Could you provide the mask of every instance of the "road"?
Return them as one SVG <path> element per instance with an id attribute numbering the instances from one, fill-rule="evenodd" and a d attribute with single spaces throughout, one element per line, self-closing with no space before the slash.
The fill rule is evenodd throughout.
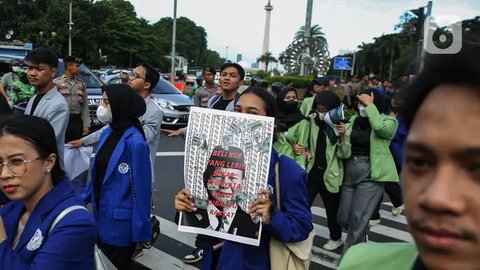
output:
<path id="1" fill-rule="evenodd" d="M 194 248 L 195 235 L 178 231 L 175 223 L 174 196 L 184 185 L 183 180 L 184 140 L 180 138 L 174 138 L 162 137 L 157 154 L 155 169 L 156 180 L 154 186 L 154 193 L 155 213 L 161 220 L 161 235 L 152 249 L 144 251 L 144 255 L 136 260 L 136 265 L 131 269 L 150 269 L 154 270 L 161 269 L 198 269 L 199 265 L 190 265 L 183 263 L 182 258 Z M 329 234 L 327 226 L 326 215 L 321 201 L 318 196 L 312 209 L 314 227 L 316 232 L 314 242 L 312 263 L 310 269 L 313 270 L 334 269 L 340 256 L 341 248 L 332 252 L 321 248 L 328 239 Z M 371 228 L 369 235 L 369 241 L 376 242 L 412 242 L 412 238 L 407 229 L 405 216 L 394 217 L 391 213 L 391 203 L 384 201 L 381 208 L 381 224 Z M 343 240 L 347 236 L 343 233 Z"/>

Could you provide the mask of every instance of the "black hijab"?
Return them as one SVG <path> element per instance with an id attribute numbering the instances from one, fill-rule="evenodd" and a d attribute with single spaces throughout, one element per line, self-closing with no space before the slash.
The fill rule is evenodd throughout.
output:
<path id="1" fill-rule="evenodd" d="M 374 102 L 373 102 L 375 106 L 379 112 L 384 114 L 388 111 L 388 106 L 386 98 L 376 89 L 372 88 L 369 88 L 365 90 L 360 94 L 365 94 L 369 95 L 374 94 Z M 369 129 L 371 128 L 369 120 L 367 117 L 359 117 L 355 120 L 355 124 L 363 130 Z"/>
<path id="2" fill-rule="evenodd" d="M 142 126 L 138 118 L 144 114 L 146 110 L 146 104 L 143 98 L 138 94 L 127 84 L 113 84 L 102 87 L 103 91 L 106 91 L 113 117 L 112 122 L 110 126 L 117 135 L 121 135 L 129 128 L 133 125 L 138 129 L 145 139 L 145 135 Z"/>
<path id="3" fill-rule="evenodd" d="M 279 93 L 276 98 L 278 109 L 278 113 L 277 118 L 280 124 L 278 129 L 281 131 L 287 131 L 291 127 L 303 120 L 307 119 L 301 112 L 298 107 L 298 103 L 294 106 L 288 102 L 285 102 L 284 99 L 288 92 L 293 91 L 298 95 L 296 89 L 292 87 L 284 87 Z"/>
<path id="4" fill-rule="evenodd" d="M 316 105 L 321 105 L 325 107 L 329 111 L 340 106 L 341 103 L 340 98 L 333 92 L 328 90 L 317 94 L 314 99 L 313 105 L 312 106 L 312 110 L 316 110 Z M 320 120 L 318 114 L 315 118 L 315 123 L 319 126 L 320 130 L 324 130 L 330 141 L 333 144 L 339 139 L 332 127 L 326 124 L 324 121 Z"/>

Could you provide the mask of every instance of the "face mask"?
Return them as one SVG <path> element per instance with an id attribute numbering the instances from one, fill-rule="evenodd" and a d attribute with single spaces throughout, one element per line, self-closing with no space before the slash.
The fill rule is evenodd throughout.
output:
<path id="1" fill-rule="evenodd" d="M 317 113 L 319 120 L 324 121 L 324 120 L 326 113 L 317 112 Z"/>
<path id="2" fill-rule="evenodd" d="M 367 117 L 366 111 L 366 107 L 361 105 L 358 106 L 359 114 L 361 117 Z"/>
<path id="3" fill-rule="evenodd" d="M 19 71 L 20 67 L 18 66 L 12 66 L 12 71 L 15 72 Z"/>
<path id="4" fill-rule="evenodd" d="M 294 112 L 298 107 L 298 102 L 290 100 L 289 101 L 285 101 L 285 111 L 290 112 Z"/>
<path id="5" fill-rule="evenodd" d="M 96 113 L 98 120 L 104 124 L 108 124 L 112 122 L 113 118 L 111 111 L 109 108 L 106 108 L 102 105 L 100 105 L 97 109 Z"/>

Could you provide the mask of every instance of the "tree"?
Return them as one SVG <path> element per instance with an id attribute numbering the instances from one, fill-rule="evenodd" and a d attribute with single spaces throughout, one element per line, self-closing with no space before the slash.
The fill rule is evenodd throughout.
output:
<path id="1" fill-rule="evenodd" d="M 260 62 L 264 63 L 265 65 L 265 71 L 267 74 L 268 70 L 268 65 L 271 63 L 277 63 L 278 61 L 272 54 L 271 52 L 266 52 L 266 53 L 262 55 L 258 58 L 257 59 L 257 63 Z"/>
<path id="2" fill-rule="evenodd" d="M 325 37 L 325 33 L 322 30 L 322 26 L 321 28 L 318 24 L 311 27 L 311 38 L 315 40 L 317 40 L 321 43 L 323 43 L 326 47 L 327 45 L 327 41 Z M 294 40 L 302 40 L 304 39 L 305 31 L 305 26 L 301 26 L 299 30 L 295 33 L 294 38 Z"/>

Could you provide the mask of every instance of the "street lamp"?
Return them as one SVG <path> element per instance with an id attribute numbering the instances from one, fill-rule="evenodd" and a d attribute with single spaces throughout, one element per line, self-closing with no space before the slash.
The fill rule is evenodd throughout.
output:
<path id="1" fill-rule="evenodd" d="M 172 44 L 171 63 L 171 73 L 170 80 L 172 84 L 175 82 L 175 57 L 176 51 L 175 53 L 176 39 L 176 27 L 177 7 L 177 0 L 174 0 L 174 6 L 173 23 L 172 40 Z"/>
<path id="2" fill-rule="evenodd" d="M 9 40 L 11 39 L 14 33 L 15 32 L 11 29 L 10 29 L 5 36 L 6 39 Z"/>
<path id="3" fill-rule="evenodd" d="M 71 56 L 72 52 L 72 28 L 74 24 L 72 21 L 72 1 L 70 1 L 69 8 L 69 22 L 67 24 L 69 27 L 69 42 L 68 55 Z"/>

